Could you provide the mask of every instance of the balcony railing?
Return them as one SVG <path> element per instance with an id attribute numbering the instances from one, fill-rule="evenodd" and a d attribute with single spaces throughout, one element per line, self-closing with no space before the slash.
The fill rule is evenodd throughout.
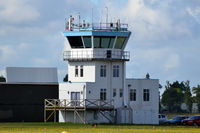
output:
<path id="1" fill-rule="evenodd" d="M 63 59 L 66 60 L 96 60 L 100 59 L 107 60 L 122 60 L 129 61 L 130 57 L 130 52 L 128 51 L 121 51 L 105 50 L 101 51 L 103 50 L 72 50 L 70 51 L 64 51 L 63 55 Z"/>

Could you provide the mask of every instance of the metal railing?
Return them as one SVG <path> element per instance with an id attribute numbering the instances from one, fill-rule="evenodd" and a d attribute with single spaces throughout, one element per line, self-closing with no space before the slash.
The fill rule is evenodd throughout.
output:
<path id="1" fill-rule="evenodd" d="M 81 30 L 112 30 L 117 31 L 115 30 L 120 31 L 127 31 L 128 27 L 128 24 L 120 23 L 121 24 L 115 23 L 72 23 L 70 28 L 69 27 L 69 23 L 67 22 L 66 21 L 65 30 L 68 31 L 69 31 L 69 28 L 71 32 L 72 31 Z"/>
<path id="2" fill-rule="evenodd" d="M 86 60 L 99 59 L 120 60 L 129 60 L 130 58 L 130 52 L 128 51 L 111 51 L 109 54 L 108 51 L 104 50 L 105 51 L 100 50 L 102 51 L 88 50 L 74 50 L 72 51 L 64 51 L 63 55 L 63 59 L 66 60 Z"/>
<path id="3" fill-rule="evenodd" d="M 101 109 L 110 108 L 110 109 L 114 108 L 114 100 L 108 100 L 92 99 L 88 99 L 76 100 L 60 99 L 45 99 L 45 108 L 53 109 L 55 108 L 59 110 L 59 109 L 66 108 L 92 108 Z"/>

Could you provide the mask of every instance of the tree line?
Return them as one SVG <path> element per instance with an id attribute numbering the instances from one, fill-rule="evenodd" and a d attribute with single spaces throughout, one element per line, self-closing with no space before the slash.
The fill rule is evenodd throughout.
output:
<path id="1" fill-rule="evenodd" d="M 171 83 L 168 81 L 167 81 L 165 86 L 165 90 L 160 101 L 161 104 L 164 105 L 165 109 L 162 108 L 162 106 L 160 106 L 161 112 L 164 111 L 166 111 L 170 113 L 175 113 L 186 112 L 191 113 L 192 111 L 192 109 L 193 103 L 197 103 L 198 111 L 199 113 L 200 111 L 200 85 L 198 85 L 195 87 L 190 88 L 190 83 L 187 79 L 187 81 L 181 81 L 183 82 L 176 81 L 172 83 Z M 181 104 L 184 103 L 185 103 L 187 107 L 187 111 L 181 109 Z"/>

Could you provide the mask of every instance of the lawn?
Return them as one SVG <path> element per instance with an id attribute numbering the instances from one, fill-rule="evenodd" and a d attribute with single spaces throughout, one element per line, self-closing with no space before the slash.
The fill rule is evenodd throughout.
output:
<path id="1" fill-rule="evenodd" d="M 0 133 L 200 133 L 200 129 L 199 127 L 189 126 L 173 126 L 145 125 L 99 125 L 95 126 L 90 124 L 83 125 L 85 124 L 81 124 L 61 123 L 0 123 Z"/>

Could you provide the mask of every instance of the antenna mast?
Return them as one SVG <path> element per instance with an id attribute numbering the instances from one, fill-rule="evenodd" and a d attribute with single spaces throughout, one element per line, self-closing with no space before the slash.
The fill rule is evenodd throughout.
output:
<path id="1" fill-rule="evenodd" d="M 108 19 L 108 7 L 106 5 L 105 9 L 106 7 L 106 27 L 107 29 Z"/>

